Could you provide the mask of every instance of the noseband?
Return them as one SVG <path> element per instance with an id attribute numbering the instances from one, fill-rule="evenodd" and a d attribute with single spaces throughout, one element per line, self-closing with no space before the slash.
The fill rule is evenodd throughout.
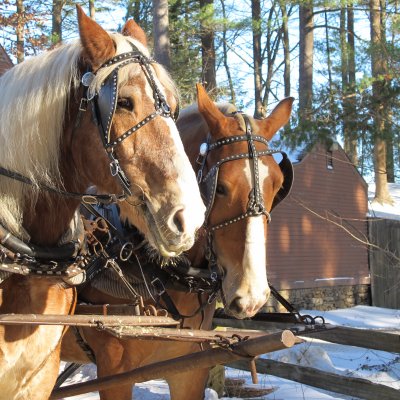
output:
<path id="1" fill-rule="evenodd" d="M 232 161 L 243 159 L 250 159 L 253 185 L 249 193 L 249 199 L 246 211 L 238 216 L 224 221 L 213 226 L 206 226 L 207 234 L 207 257 L 209 261 L 211 270 L 218 271 L 216 254 L 213 248 L 213 233 L 217 230 L 223 228 L 247 218 L 262 215 L 266 216 L 268 224 L 271 220 L 271 215 L 266 209 L 264 199 L 260 187 L 260 182 L 258 164 L 259 157 L 268 156 L 279 153 L 283 156 L 279 166 L 284 176 L 284 181 L 280 189 L 274 198 L 271 210 L 289 194 L 293 180 L 293 167 L 287 155 L 284 151 L 277 149 L 270 149 L 268 141 L 262 136 L 253 134 L 250 122 L 247 116 L 240 112 L 245 124 L 245 135 L 239 135 L 220 139 L 210 144 L 211 139 L 209 135 L 206 143 L 201 144 L 197 163 L 201 165 L 197 175 L 198 182 L 201 188 L 202 193 L 207 196 L 206 211 L 206 225 L 214 203 L 218 179 L 219 170 L 222 164 Z M 231 144 L 240 142 L 247 142 L 248 146 L 248 152 L 236 154 L 223 158 L 213 165 L 204 176 L 204 171 L 206 164 L 208 154 L 212 151 Z M 260 151 L 256 149 L 255 142 L 263 144 L 266 148 Z"/>
<path id="2" fill-rule="evenodd" d="M 148 58 L 143 54 L 132 44 L 133 51 L 118 55 L 108 61 L 99 68 L 96 73 L 103 68 L 118 64 L 105 79 L 97 93 L 90 92 L 90 86 L 95 77 L 95 73 L 91 72 L 86 72 L 82 77 L 81 82 L 85 89 L 83 97 L 81 101 L 80 111 L 85 111 L 88 101 L 92 103 L 94 119 L 98 126 L 103 145 L 110 160 L 110 169 L 111 175 L 118 178 L 124 192 L 124 197 L 131 195 L 131 183 L 122 169 L 118 160 L 115 154 L 115 148 L 126 139 L 159 115 L 166 118 L 170 117 L 174 119 L 178 116 L 171 114 L 171 110 L 165 98 L 157 84 L 150 66 L 154 61 Z M 111 127 L 117 104 L 118 98 L 118 73 L 121 68 L 132 63 L 138 63 L 142 69 L 153 91 L 154 103 L 155 111 L 129 129 L 115 140 L 111 141 Z"/>

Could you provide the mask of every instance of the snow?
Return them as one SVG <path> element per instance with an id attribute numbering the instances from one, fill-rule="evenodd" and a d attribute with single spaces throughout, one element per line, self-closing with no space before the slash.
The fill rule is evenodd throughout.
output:
<path id="1" fill-rule="evenodd" d="M 289 349 L 283 350 L 268 354 L 263 357 L 290 363 L 309 366 L 337 374 L 368 379 L 374 382 L 390 386 L 400 391 L 400 353 L 392 353 L 330 343 L 307 337 L 306 342 Z M 400 310 L 396 310 L 365 306 L 357 306 L 352 308 L 329 311 L 303 310 L 301 313 L 316 316 L 322 316 L 327 323 L 364 329 L 371 328 L 375 329 L 400 330 Z M 251 385 L 250 373 L 227 368 L 226 377 L 237 379 L 244 379 L 246 387 L 270 388 L 274 391 L 256 399 L 294 400 L 350 399 L 351 397 L 315 388 L 288 380 L 268 375 L 259 374 L 259 385 Z M 134 398 L 138 400 L 170 400 L 167 384 L 163 381 L 155 380 L 135 385 Z M 81 368 L 79 372 L 67 381 L 66 384 L 74 383 L 95 377 L 95 368 L 92 364 Z M 100 396 L 96 393 L 67 398 L 71 400 L 98 400 Z M 205 400 L 217 400 L 217 395 L 213 390 L 207 389 Z M 222 399 L 229 400 L 228 396 Z"/>
<path id="2" fill-rule="evenodd" d="M 394 201 L 393 205 L 386 204 L 382 204 L 373 201 L 375 193 L 375 184 L 371 182 L 368 186 L 369 212 L 369 216 L 380 218 L 400 220 L 400 183 L 388 183 L 389 191 L 391 196 Z"/>

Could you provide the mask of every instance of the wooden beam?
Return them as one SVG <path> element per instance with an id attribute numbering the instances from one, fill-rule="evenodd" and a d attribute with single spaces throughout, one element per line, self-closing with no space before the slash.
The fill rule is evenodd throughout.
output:
<path id="1" fill-rule="evenodd" d="M 174 320 L 173 318 L 161 316 L 136 316 L 114 315 L 63 315 L 41 314 L 0 314 L 0 325 L 54 325 L 77 326 L 83 326 L 88 327 L 101 328 L 113 326 L 117 327 L 123 325 L 127 326 L 131 325 L 136 326 L 175 326 L 179 325 L 179 321 Z"/>
<path id="2" fill-rule="evenodd" d="M 146 381 L 152 379 L 164 378 L 168 374 L 177 374 L 181 372 L 186 371 L 210 367 L 219 364 L 224 364 L 245 358 L 252 359 L 257 355 L 275 351 L 293 346 L 296 342 L 296 338 L 290 330 L 245 340 L 231 346 L 230 350 L 219 347 L 190 354 L 172 359 L 143 366 L 130 371 L 77 384 L 71 385 L 57 389 L 53 392 L 50 398 L 51 400 L 60 399 L 85 393 L 102 390 L 125 384 L 131 384 Z"/>
<path id="3" fill-rule="evenodd" d="M 400 330 L 382 331 L 383 330 L 364 329 L 336 326 L 329 324 L 325 324 L 325 329 L 321 329 L 316 325 L 317 329 L 304 330 L 304 325 L 297 324 L 269 322 L 265 321 L 241 320 L 219 318 L 213 318 L 213 324 L 217 326 L 229 327 L 239 329 L 249 329 L 266 330 L 270 331 L 277 327 L 289 329 L 293 328 L 296 335 L 302 337 L 311 337 L 334 343 L 396 353 L 400 353 Z M 295 332 L 298 328 L 298 333 Z"/>
<path id="4" fill-rule="evenodd" d="M 349 328 L 351 327 L 335 326 L 326 324 L 327 329 L 313 332 L 312 330 L 299 333 L 299 336 L 317 338 L 326 341 L 339 344 L 359 347 L 395 353 L 400 353 L 400 331 L 388 332 L 379 330 L 363 329 Z"/>
<path id="5" fill-rule="evenodd" d="M 384 400 L 398 400 L 400 397 L 400 391 L 390 387 L 372 382 L 365 379 L 344 376 L 319 370 L 314 368 L 280 362 L 278 361 L 263 359 L 257 359 L 256 364 L 257 372 L 275 376 L 322 389 L 368 400 L 386 399 Z M 244 361 L 237 361 L 227 366 L 243 370 L 250 371 L 250 367 L 248 363 Z"/>

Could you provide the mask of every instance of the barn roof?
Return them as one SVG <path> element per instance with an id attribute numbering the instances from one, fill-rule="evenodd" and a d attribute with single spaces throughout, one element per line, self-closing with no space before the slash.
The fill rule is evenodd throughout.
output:
<path id="1" fill-rule="evenodd" d="M 13 65 L 13 63 L 3 47 L 0 44 L 0 75 L 2 75 L 6 70 L 10 69 Z"/>

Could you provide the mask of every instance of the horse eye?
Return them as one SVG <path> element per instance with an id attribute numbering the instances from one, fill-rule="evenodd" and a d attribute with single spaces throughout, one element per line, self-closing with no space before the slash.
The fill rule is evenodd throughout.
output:
<path id="1" fill-rule="evenodd" d="M 117 107 L 126 109 L 130 111 L 133 111 L 133 104 L 131 100 L 132 99 L 126 98 L 118 98 L 117 105 Z"/>
<path id="2" fill-rule="evenodd" d="M 222 196 L 228 195 L 227 194 L 227 190 L 224 185 L 220 184 L 217 184 L 216 190 L 216 194 Z"/>

